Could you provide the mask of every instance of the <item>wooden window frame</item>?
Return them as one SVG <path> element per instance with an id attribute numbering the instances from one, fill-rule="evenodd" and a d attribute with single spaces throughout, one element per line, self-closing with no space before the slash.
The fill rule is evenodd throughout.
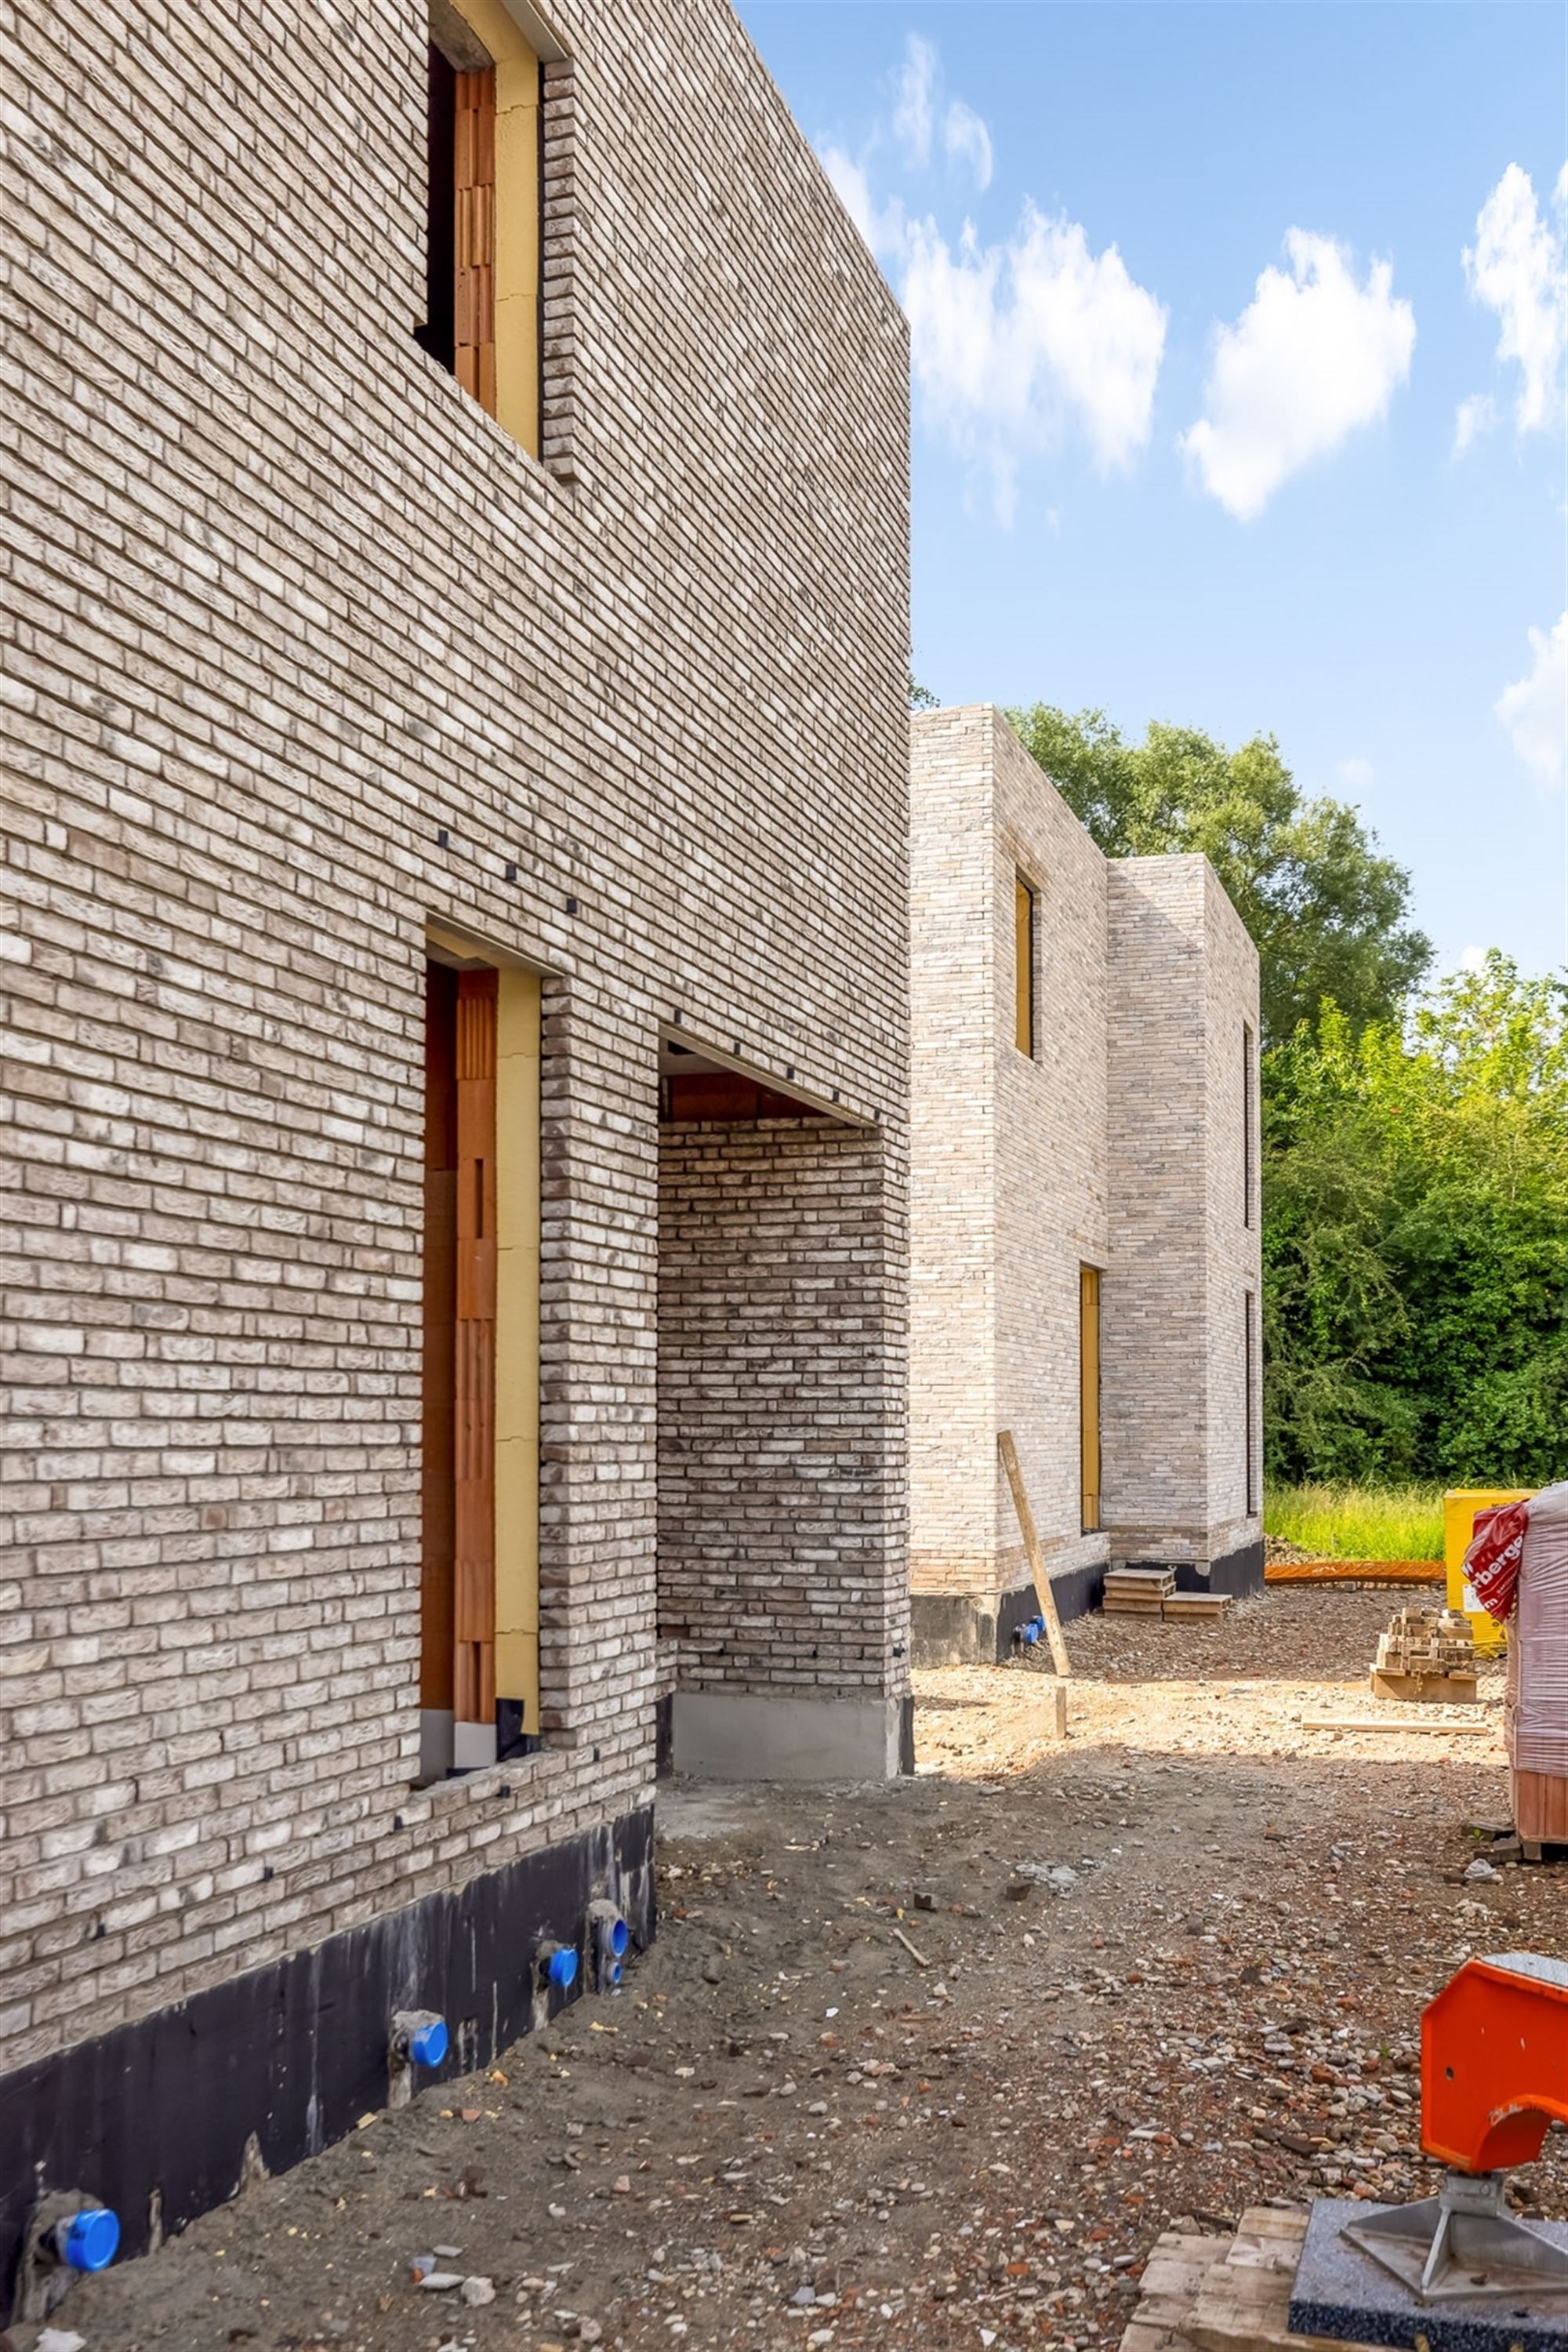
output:
<path id="1" fill-rule="evenodd" d="M 1102 1427 L 1102 1269 L 1080 1263 L 1079 1306 L 1080 1528 L 1085 1535 L 1102 1531 L 1103 1432 Z"/>
<path id="2" fill-rule="evenodd" d="M 1014 1042 L 1016 1048 L 1032 1061 L 1037 1055 L 1037 893 L 1020 869 L 1016 869 L 1014 914 L 1015 985 Z"/>
<path id="3" fill-rule="evenodd" d="M 427 88 L 426 319 L 415 333 L 424 348 L 534 460 L 542 458 L 544 405 L 545 64 L 564 58 L 563 47 L 531 9 L 522 14 L 521 0 L 430 0 Z"/>
<path id="4" fill-rule="evenodd" d="M 426 1094 L 419 1691 L 423 1781 L 508 1760 L 542 1746 L 539 1638 L 540 1349 L 542 1003 L 541 975 L 524 966 L 427 959 L 425 1016 Z"/>

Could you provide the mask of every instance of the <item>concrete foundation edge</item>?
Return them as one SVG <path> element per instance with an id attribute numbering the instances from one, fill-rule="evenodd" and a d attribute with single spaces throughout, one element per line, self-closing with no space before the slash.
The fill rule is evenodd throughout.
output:
<path id="1" fill-rule="evenodd" d="M 586 1906 L 601 1895 L 617 1900 L 640 1949 L 655 1934 L 652 1806 L 263 1967 L 0 2078 L 0 2326 L 12 2315 L 28 2223 L 39 2197 L 67 2187 L 100 2199 L 120 2215 L 123 2260 L 233 2197 L 247 2171 L 252 2140 L 268 2173 L 283 2171 L 352 2131 L 360 2115 L 387 2105 L 389 2023 L 395 2011 L 428 2007 L 447 2020 L 452 2046 L 443 2065 L 420 2078 L 426 2084 L 485 2065 L 536 2021 L 532 1952 L 541 1935 L 580 1948 L 576 1999 L 586 1979 Z"/>
<path id="2" fill-rule="evenodd" d="M 675 1692 L 670 1703 L 670 1760 L 676 1773 L 735 1781 L 831 1781 L 888 1780 L 912 1769 L 912 1700 L 907 1697 L 829 1698 L 809 1696 L 688 1690 Z"/>
<path id="3" fill-rule="evenodd" d="M 1038 1612 L 1040 1600 L 1032 1581 L 1010 1591 L 990 1594 L 915 1593 L 911 1595 L 910 1663 L 917 1668 L 1004 1662 L 1012 1655 L 1016 1629 Z M 1264 1546 L 1259 1538 L 1212 1561 L 1167 1563 L 1140 1557 L 1128 1564 L 1173 1566 L 1177 1591 L 1245 1597 L 1264 1590 Z M 1050 1580 L 1058 1616 L 1064 1624 L 1101 1606 L 1106 1569 L 1098 1563 L 1071 1570 Z"/>

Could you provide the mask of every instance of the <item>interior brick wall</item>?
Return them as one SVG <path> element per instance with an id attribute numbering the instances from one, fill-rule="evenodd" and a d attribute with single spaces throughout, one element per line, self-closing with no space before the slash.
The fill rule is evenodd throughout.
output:
<path id="1" fill-rule="evenodd" d="M 908 1687 L 907 1483 L 902 1411 L 906 1382 L 903 1171 L 879 1132 L 819 1120 L 666 1128 L 661 1138 L 658 1321 L 658 1612 L 661 1640 L 677 1646 L 679 1686 L 782 1694 L 896 1696 Z"/>
<path id="2" fill-rule="evenodd" d="M 546 73 L 545 463 L 531 461 L 414 342 L 424 303 L 425 6 L 280 9 L 243 0 L 19 0 L 6 22 L 0 732 L 5 772 L 0 935 L 8 1058 L 0 1079 L 0 1373 L 9 1384 L 0 1503 L 0 2025 L 14 2065 L 646 1802 L 653 1771 L 658 1024 L 669 1022 L 879 1121 L 885 1170 L 902 1166 L 906 1057 L 907 336 L 895 304 L 724 0 L 551 0 L 571 61 Z M 544 968 L 541 1755 L 416 1794 L 423 955 L 432 917 Z M 871 1353 L 891 1348 L 903 1242 L 888 1213 L 865 1244 L 883 1255 Z"/>

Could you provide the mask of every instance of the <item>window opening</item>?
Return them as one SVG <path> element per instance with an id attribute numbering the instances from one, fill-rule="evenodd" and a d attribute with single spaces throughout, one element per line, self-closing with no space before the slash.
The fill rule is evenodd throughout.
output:
<path id="1" fill-rule="evenodd" d="M 1035 996 L 1036 899 L 1034 891 L 1021 875 L 1016 876 L 1016 917 L 1015 965 L 1016 1006 L 1015 1043 L 1018 1050 L 1032 1058 L 1035 1051 Z"/>
<path id="2" fill-rule="evenodd" d="M 1245 1225 L 1250 1229 L 1254 1221 L 1256 1086 L 1253 1032 L 1249 1024 L 1243 1024 L 1243 1087 L 1242 1106 L 1243 1128 L 1242 1169 Z"/>
<path id="3" fill-rule="evenodd" d="M 540 455 L 542 275 L 540 246 L 543 188 L 540 57 L 500 0 L 470 0 L 464 15 L 448 0 L 433 0 L 427 64 L 426 303 L 425 321 L 416 331 L 422 347 L 532 455 Z"/>
<path id="4" fill-rule="evenodd" d="M 479 966 L 455 971 L 432 960 L 426 970 L 422 1439 L 421 1780 L 475 1768 L 538 1746 L 541 1729 L 538 1654 L 540 993 L 535 974 Z"/>
<path id="5" fill-rule="evenodd" d="M 1256 1296 L 1248 1291 L 1244 1300 L 1245 1335 L 1244 1342 L 1246 1482 L 1246 1510 L 1248 1517 L 1257 1515 L 1258 1507 L 1258 1357 Z"/>
<path id="6" fill-rule="evenodd" d="M 1080 1437 L 1081 1532 L 1098 1532 L 1101 1524 L 1100 1501 L 1101 1468 L 1100 1270 L 1086 1264 L 1080 1267 Z"/>

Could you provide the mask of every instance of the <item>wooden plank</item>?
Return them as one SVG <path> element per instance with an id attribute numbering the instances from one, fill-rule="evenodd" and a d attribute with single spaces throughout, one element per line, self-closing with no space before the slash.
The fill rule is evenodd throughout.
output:
<path id="1" fill-rule="evenodd" d="M 1058 1675 L 1065 1679 L 1070 1675 L 1070 1665 L 1048 1574 L 1033 1518 L 1013 1436 L 1009 1431 L 998 1434 L 998 1445 L 1006 1473 L 1028 1562 Z"/>
<path id="2" fill-rule="evenodd" d="M 1500 1737 L 1500 1726 L 1487 1722 L 1439 1722 L 1415 1716 L 1405 1717 L 1302 1717 L 1298 1718 L 1302 1727 L 1384 1733 L 1448 1735 L 1458 1737 Z"/>

